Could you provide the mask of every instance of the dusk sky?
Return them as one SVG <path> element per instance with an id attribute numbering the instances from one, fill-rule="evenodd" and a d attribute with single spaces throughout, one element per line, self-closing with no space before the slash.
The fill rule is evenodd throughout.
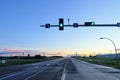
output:
<path id="1" fill-rule="evenodd" d="M 109 41 L 104 39 L 105 40 L 101 40 L 98 38 L 102 37 L 106 37 L 112 39 L 115 43 L 118 50 L 120 47 L 120 28 L 118 27 L 111 27 L 113 28 L 107 27 L 93 27 L 95 26 L 89 27 L 83 27 L 75 28 L 71 27 L 67 28 L 65 26 L 64 31 L 59 31 L 59 27 L 52 27 L 49 29 L 43 28 L 45 27 L 40 27 L 40 25 L 44 25 L 46 23 L 54 24 L 58 25 L 58 19 L 60 18 L 64 18 L 65 24 L 68 24 L 67 20 L 70 19 L 70 24 L 74 24 L 72 23 L 77 22 L 80 24 L 84 24 L 84 22 L 93 21 L 97 24 L 115 24 L 120 21 L 120 0 L 0 0 L 0 52 L 4 49 L 23 50 L 38 50 L 43 51 L 49 53 L 64 53 L 67 55 L 72 54 L 76 52 L 79 54 L 91 54 L 95 52 L 98 53 L 109 53 L 109 51 L 113 52 L 114 54 L 114 48 L 113 44 Z"/>

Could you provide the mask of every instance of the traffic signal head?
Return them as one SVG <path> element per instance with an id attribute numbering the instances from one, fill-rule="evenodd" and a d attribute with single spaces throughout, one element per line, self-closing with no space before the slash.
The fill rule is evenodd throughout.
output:
<path id="1" fill-rule="evenodd" d="M 94 26 L 95 24 L 95 22 L 85 22 L 84 25 L 87 26 Z"/>
<path id="2" fill-rule="evenodd" d="M 116 26 L 120 27 L 120 22 L 116 24 L 118 25 Z"/>
<path id="3" fill-rule="evenodd" d="M 78 27 L 78 23 L 73 23 L 73 27 L 76 28 Z"/>
<path id="4" fill-rule="evenodd" d="M 64 30 L 64 20 L 65 19 L 61 18 L 59 20 L 59 30 Z"/>
<path id="5" fill-rule="evenodd" d="M 46 29 L 47 28 L 50 28 L 50 24 L 45 24 Z"/>

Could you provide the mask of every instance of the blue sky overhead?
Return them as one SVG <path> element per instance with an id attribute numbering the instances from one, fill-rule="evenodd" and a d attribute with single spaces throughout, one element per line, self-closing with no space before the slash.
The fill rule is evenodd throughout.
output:
<path id="1" fill-rule="evenodd" d="M 46 23 L 54 24 L 58 24 L 58 19 L 63 17 L 66 25 L 68 17 L 70 20 L 70 24 L 74 24 L 72 23 L 77 22 L 80 24 L 83 24 L 88 21 L 93 21 L 97 24 L 102 24 L 106 23 L 115 24 L 120 21 L 120 9 L 119 11 L 120 5 L 119 6 L 120 0 L 89 0 L 91 1 L 85 0 L 0 0 L 0 48 L 3 49 L 9 48 L 14 49 L 35 49 L 44 51 L 50 53 L 64 52 L 68 54 L 70 54 L 76 52 L 81 53 L 79 54 L 86 53 L 93 53 L 94 51 L 97 53 L 105 52 L 114 51 L 114 48 L 112 43 L 106 40 L 101 40 L 98 38 L 103 37 L 107 37 L 113 40 L 116 44 L 117 48 L 120 48 L 120 38 L 119 36 L 120 32 L 120 28 L 116 27 L 108 28 L 101 27 L 103 28 L 89 27 L 89 28 L 83 27 L 75 28 L 77 29 L 71 27 L 69 28 L 64 28 L 64 31 L 59 31 L 57 27 L 53 28 L 52 26 L 50 29 L 42 28 L 41 29 L 40 25 L 44 25 Z"/>

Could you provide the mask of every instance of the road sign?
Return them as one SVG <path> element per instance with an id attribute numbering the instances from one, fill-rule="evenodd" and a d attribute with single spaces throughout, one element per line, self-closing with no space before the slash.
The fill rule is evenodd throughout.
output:
<path id="1" fill-rule="evenodd" d="M 50 28 L 50 24 L 45 24 L 46 29 L 47 28 Z"/>
<path id="2" fill-rule="evenodd" d="M 73 23 L 73 27 L 75 28 L 78 28 L 78 23 Z"/>

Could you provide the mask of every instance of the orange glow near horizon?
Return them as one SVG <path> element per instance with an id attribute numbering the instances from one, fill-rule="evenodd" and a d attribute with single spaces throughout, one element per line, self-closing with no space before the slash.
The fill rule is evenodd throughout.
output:
<path id="1" fill-rule="evenodd" d="M 39 50 L 35 49 L 37 50 L 30 50 L 35 52 L 32 53 L 31 51 L 30 53 L 26 52 L 25 51 L 26 50 L 22 50 L 8 49 L 10 48 L 4 49 L 0 48 L 1 52 L 3 50 L 7 52 L 11 52 L 12 53 L 13 52 L 12 56 L 13 54 L 13 56 L 16 55 L 20 56 L 18 55 L 23 54 L 24 51 L 24 57 L 25 56 L 29 54 L 32 56 L 36 55 L 37 54 L 43 55 L 43 52 L 45 52 L 45 56 L 64 56 L 62 57 L 69 56 L 75 56 L 77 54 L 79 56 L 86 56 L 93 55 L 91 56 L 97 55 L 103 53 L 101 54 L 108 53 L 112 53 L 110 54 L 114 53 L 114 50 L 109 51 L 111 50 L 94 50 L 96 51 L 92 50 L 94 51 L 90 50 L 84 50 L 86 49 L 82 50 L 71 51 L 73 50 L 69 51 L 69 50 L 64 51 L 66 50 L 62 51 L 52 50 L 54 51 L 50 50 L 47 50 L 49 51 L 45 50 L 43 51 Z M 1 55 L 11 55 L 9 54 L 0 54 Z M 19 52 L 20 54 L 13 53 L 15 52 Z"/>

